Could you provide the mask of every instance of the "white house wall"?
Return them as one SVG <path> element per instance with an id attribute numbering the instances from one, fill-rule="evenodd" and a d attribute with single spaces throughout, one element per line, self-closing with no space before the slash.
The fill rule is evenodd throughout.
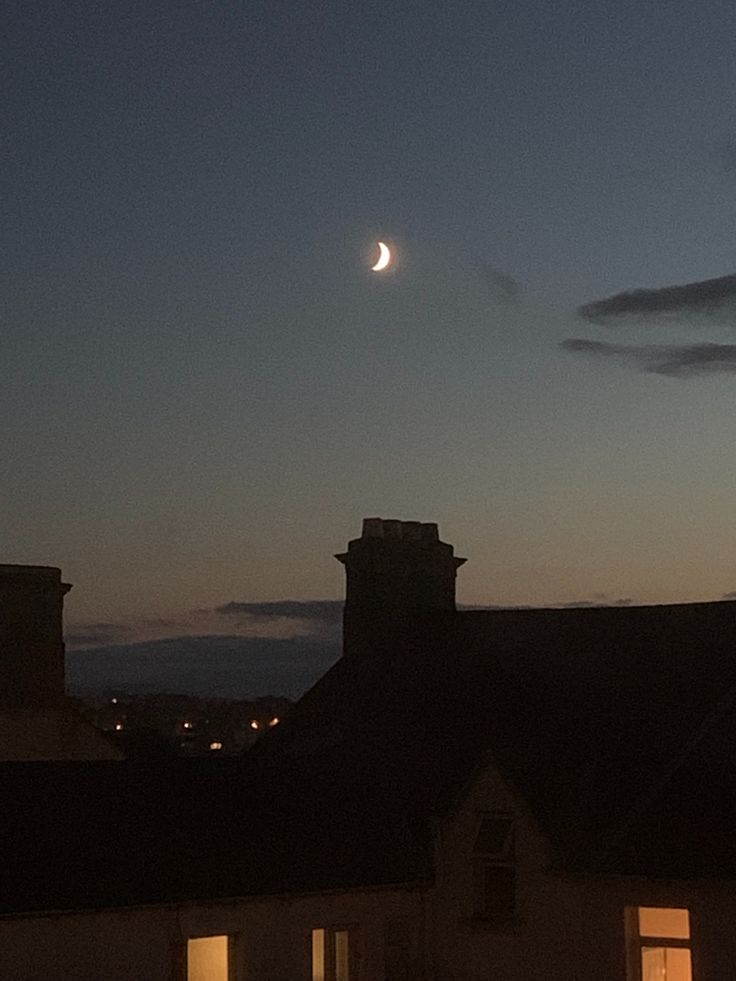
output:
<path id="1" fill-rule="evenodd" d="M 419 923 L 422 895 L 416 890 L 375 890 L 362 892 L 274 898 L 199 906 L 160 908 L 0 919 L 0 978 L 24 981 L 184 981 L 183 953 L 188 937 L 225 934 L 235 936 L 233 981 L 311 981 L 311 931 L 316 928 L 350 928 L 355 968 L 355 981 L 385 981 L 384 940 L 387 924 L 400 918 Z"/>
<path id="2" fill-rule="evenodd" d="M 583 897 L 576 882 L 564 882 L 548 873 L 552 858 L 549 847 L 522 803 L 490 762 L 470 790 L 461 807 L 439 827 L 437 839 L 437 880 L 432 895 L 432 935 L 435 939 L 431 981 L 583 981 L 604 981 L 604 977 L 583 971 L 580 953 L 584 945 Z M 515 816 L 517 914 L 510 922 L 493 924 L 474 918 L 473 845 L 481 812 L 498 812 Z"/>
<path id="3" fill-rule="evenodd" d="M 461 807 L 437 829 L 437 880 L 430 897 L 430 936 L 428 981 L 631 981 L 627 965 L 626 909 L 641 906 L 686 908 L 690 911 L 693 981 L 721 981 L 736 978 L 736 884 L 708 882 L 667 882 L 642 878 L 561 876 L 550 871 L 551 855 L 548 845 L 524 806 L 490 763 L 470 790 Z M 515 814 L 518 915 L 509 924 L 486 924 L 473 920 L 472 847 L 480 811 Z"/>

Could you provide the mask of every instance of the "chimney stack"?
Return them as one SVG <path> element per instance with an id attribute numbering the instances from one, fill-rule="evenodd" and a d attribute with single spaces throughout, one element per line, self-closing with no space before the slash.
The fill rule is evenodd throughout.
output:
<path id="1" fill-rule="evenodd" d="M 397 622 L 415 613 L 451 613 L 455 611 L 455 583 L 457 570 L 467 559 L 455 557 L 453 546 L 440 541 L 437 524 L 376 518 L 365 518 L 361 537 L 350 541 L 347 552 L 334 556 L 345 566 L 347 580 L 344 619 L 344 653 L 379 643 L 379 635 L 388 643 L 390 633 L 396 634 Z"/>
<path id="2" fill-rule="evenodd" d="M 63 630 L 62 626 L 63 598 L 72 586 L 62 582 L 60 569 L 52 567 L 0 564 L 0 707 L 32 709 L 57 704 L 65 695 Z"/>

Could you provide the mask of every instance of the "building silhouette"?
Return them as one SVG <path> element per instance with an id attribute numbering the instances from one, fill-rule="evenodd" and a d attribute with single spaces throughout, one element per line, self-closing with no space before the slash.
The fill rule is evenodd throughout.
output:
<path id="1" fill-rule="evenodd" d="M 46 760 L 123 759 L 123 753 L 95 727 L 88 722 L 65 693 L 62 624 L 63 598 L 72 587 L 62 582 L 60 570 L 54 567 L 0 564 L 0 760 Z"/>
<path id="2" fill-rule="evenodd" d="M 736 604 L 731 602 L 624 608 L 457 611 L 454 599 L 455 575 L 462 562 L 431 524 L 367 519 L 362 532 L 338 558 L 347 570 L 343 658 L 241 758 L 160 761 L 13 762 L 0 765 L 5 801 L 0 840 L 0 976 L 21 979 L 48 977 L 237 981 L 537 981 L 714 981 L 734 974 L 736 899 Z"/>

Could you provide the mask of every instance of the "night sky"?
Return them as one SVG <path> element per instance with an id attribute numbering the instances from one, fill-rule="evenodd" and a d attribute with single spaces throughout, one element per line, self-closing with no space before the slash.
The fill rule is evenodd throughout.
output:
<path id="1" fill-rule="evenodd" d="M 185 635 L 291 636 L 302 619 L 245 608 L 269 600 L 340 599 L 344 572 L 332 557 L 371 515 L 439 522 L 442 537 L 470 559 L 458 578 L 461 602 L 488 605 L 716 599 L 736 589 L 736 530 L 733 513 L 736 418 L 736 4 L 711 0 L 584 2 L 287 2 L 10 0 L 4 7 L 2 322 L 0 353 L 2 561 L 59 565 L 74 587 L 66 602 L 68 630 L 110 644 Z M 370 273 L 378 238 L 395 244 L 399 261 L 389 275 Z"/>

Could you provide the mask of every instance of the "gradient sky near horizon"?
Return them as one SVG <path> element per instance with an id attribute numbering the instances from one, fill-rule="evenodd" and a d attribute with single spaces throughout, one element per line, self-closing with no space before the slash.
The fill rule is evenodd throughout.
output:
<path id="1" fill-rule="evenodd" d="M 332 557 L 371 515 L 439 522 L 442 537 L 470 560 L 459 574 L 459 599 L 472 604 L 551 604 L 582 600 L 652 602 L 717 599 L 735 589 L 736 317 L 727 284 L 716 307 L 698 301 L 699 282 L 736 273 L 736 5 L 708 0 L 421 2 L 120 0 L 11 0 L 5 7 L 2 294 L 0 362 L 2 561 L 59 565 L 75 587 L 66 600 L 67 620 L 74 624 L 154 624 L 157 638 L 195 619 L 201 635 L 208 613 L 228 603 L 342 597 L 344 571 Z M 593 304 L 624 291 L 692 284 L 694 301 L 625 316 Z M 394 242 L 401 261 L 391 276 L 368 271 L 377 238 Z"/>

